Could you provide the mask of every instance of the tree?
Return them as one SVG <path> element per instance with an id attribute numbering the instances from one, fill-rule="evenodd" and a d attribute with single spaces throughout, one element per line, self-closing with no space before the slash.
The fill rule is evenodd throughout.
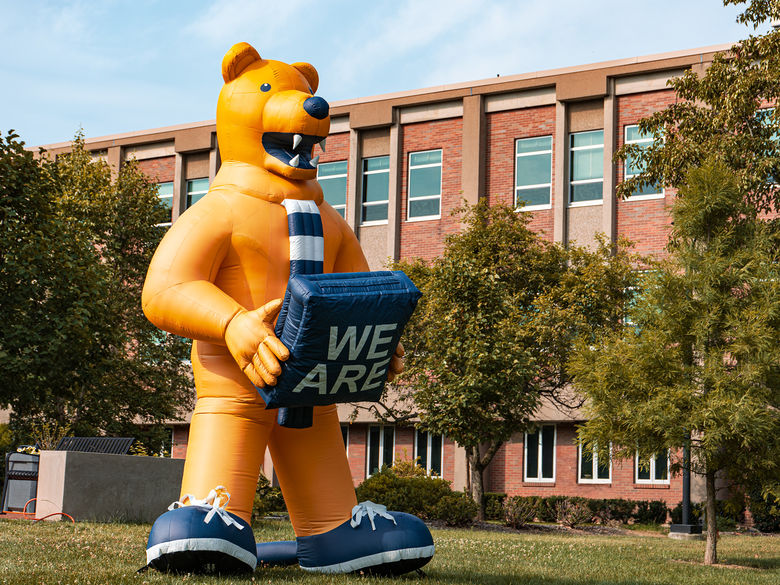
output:
<path id="1" fill-rule="evenodd" d="M 28 152 L 13 132 L 0 139 L 0 372 L 0 404 L 13 409 L 13 424 L 19 436 L 29 438 L 35 426 L 47 423 L 69 425 L 72 433 L 141 434 L 138 423 L 150 424 L 158 436 L 163 420 L 176 418 L 190 403 L 190 382 L 183 362 L 187 357 L 187 341 L 161 333 L 142 316 L 140 294 L 147 265 L 164 231 L 157 226 L 165 215 L 154 186 L 131 161 L 123 167 L 114 181 L 106 163 L 92 160 L 81 135 L 77 136 L 71 152 L 54 160 Z"/>
<path id="2" fill-rule="evenodd" d="M 397 388 L 400 393 L 398 404 L 405 406 L 407 416 L 419 413 L 422 429 L 450 437 L 465 448 L 471 472 L 470 483 L 471 495 L 480 506 L 480 518 L 485 517 L 482 504 L 483 472 L 501 445 L 517 432 L 533 428 L 531 418 L 544 399 L 566 406 L 574 406 L 568 389 L 570 381 L 566 363 L 575 338 L 593 335 L 596 330 L 618 328 L 634 277 L 631 256 L 602 242 L 595 252 L 549 243 L 528 228 L 529 216 L 507 206 L 490 207 L 484 202 L 461 211 L 466 230 L 447 238 L 444 255 L 428 264 L 421 261 L 400 264 L 424 294 L 403 338 L 407 350 L 406 373 Z"/>
<path id="3" fill-rule="evenodd" d="M 588 420 L 579 434 L 587 446 L 597 446 L 605 458 L 611 441 L 613 457 L 633 457 L 635 450 L 643 457 L 678 450 L 690 443 L 693 471 L 703 474 L 706 480 L 707 544 L 704 563 L 717 563 L 716 478 L 717 473 L 742 486 L 751 485 L 758 477 L 777 488 L 780 463 L 780 272 L 777 224 L 761 220 L 757 208 L 748 202 L 730 166 L 713 158 L 700 169 L 691 169 L 672 208 L 673 226 L 668 248 L 669 258 L 657 264 L 645 279 L 629 321 L 623 329 L 607 333 L 596 342 L 583 342 L 571 363 L 577 388 L 586 395 Z M 683 463 L 675 458 L 672 470 L 679 470 Z"/>
<path id="4" fill-rule="evenodd" d="M 614 155 L 620 160 L 630 160 L 645 171 L 617 186 L 618 196 L 625 197 L 644 185 L 660 185 L 677 188 L 685 182 L 690 169 L 700 167 L 706 159 L 715 156 L 737 176 L 738 189 L 761 211 L 780 210 L 779 190 L 767 177 L 780 177 L 780 145 L 777 140 L 780 130 L 780 110 L 773 107 L 780 97 L 780 27 L 761 35 L 752 36 L 733 46 L 729 52 L 716 55 L 710 67 L 701 75 L 692 69 L 669 82 L 679 98 L 675 103 L 639 122 L 640 131 L 656 138 L 651 146 L 625 145 Z M 756 28 L 780 17 L 780 4 L 774 0 L 723 0 L 724 5 L 747 4 L 738 21 Z"/>

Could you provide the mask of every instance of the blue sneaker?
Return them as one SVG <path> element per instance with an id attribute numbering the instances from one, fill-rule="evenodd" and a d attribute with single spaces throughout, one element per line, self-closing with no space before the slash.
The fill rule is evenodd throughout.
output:
<path id="1" fill-rule="evenodd" d="M 205 500 L 197 500 L 191 496 L 184 496 L 181 501 L 173 503 L 155 522 L 150 533 L 147 546 L 147 565 L 163 572 L 186 573 L 217 573 L 224 574 L 254 571 L 257 563 L 257 554 L 254 536 L 251 528 L 244 520 L 224 509 L 229 499 L 229 495 L 221 486 L 212 491 Z"/>
<path id="2" fill-rule="evenodd" d="M 352 519 L 323 534 L 297 538 L 298 561 L 302 569 L 313 572 L 328 573 L 340 573 L 361 572 L 373 574 L 398 575 L 420 568 L 430 561 L 436 548 L 427 526 L 416 516 L 399 512 L 387 512 L 385 507 L 367 501 L 355 506 L 352 511 Z"/>

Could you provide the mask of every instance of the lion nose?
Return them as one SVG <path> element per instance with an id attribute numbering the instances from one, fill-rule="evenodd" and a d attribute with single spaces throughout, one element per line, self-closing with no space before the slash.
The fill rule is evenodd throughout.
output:
<path id="1" fill-rule="evenodd" d="M 305 100 L 303 104 L 304 109 L 310 116 L 320 120 L 326 118 L 329 114 L 329 105 L 326 100 L 320 97 L 310 97 Z"/>

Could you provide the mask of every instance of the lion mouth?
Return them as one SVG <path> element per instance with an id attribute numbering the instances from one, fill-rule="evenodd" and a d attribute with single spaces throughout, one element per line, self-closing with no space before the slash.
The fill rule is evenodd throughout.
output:
<path id="1" fill-rule="evenodd" d="M 317 168 L 319 156 L 311 157 L 315 144 L 324 142 L 327 137 L 278 132 L 264 132 L 262 138 L 262 144 L 265 151 L 285 164 L 291 167 L 309 170 Z"/>

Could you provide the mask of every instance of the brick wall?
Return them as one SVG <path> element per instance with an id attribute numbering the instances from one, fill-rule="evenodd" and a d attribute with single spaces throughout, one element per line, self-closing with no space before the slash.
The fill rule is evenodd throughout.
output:
<path id="1" fill-rule="evenodd" d="M 485 490 L 523 496 L 537 495 L 542 496 L 562 495 L 595 498 L 616 498 L 636 500 L 662 500 L 673 507 L 682 499 L 682 482 L 679 476 L 672 477 L 669 484 L 637 484 L 634 480 L 634 460 L 613 460 L 611 482 L 607 484 L 578 483 L 578 453 L 574 424 L 556 424 L 556 446 L 555 477 L 553 482 L 523 482 L 523 434 L 517 434 L 499 450 L 486 471 L 485 480 Z"/>
<path id="2" fill-rule="evenodd" d="M 444 237 L 459 230 L 460 223 L 457 217 L 452 217 L 452 211 L 461 205 L 463 199 L 461 185 L 462 118 L 450 119 L 404 125 L 402 133 L 402 156 L 400 255 L 401 259 L 419 258 L 430 259 L 440 256 L 444 248 Z M 441 218 L 436 220 L 406 222 L 407 210 L 409 152 L 442 149 L 442 183 Z"/>
<path id="3" fill-rule="evenodd" d="M 664 198 L 645 200 L 617 200 L 617 233 L 619 237 L 625 237 L 636 243 L 635 250 L 644 255 L 655 255 L 660 257 L 664 255 L 671 220 L 667 208 L 673 202 L 675 190 L 666 189 Z M 635 124 L 641 119 L 677 101 L 674 92 L 670 90 L 664 90 L 618 97 L 617 107 L 617 134 L 616 141 L 618 149 L 624 144 L 625 134 L 625 126 Z M 617 180 L 621 183 L 625 174 L 624 165 L 620 164 L 617 170 Z"/>
<path id="4" fill-rule="evenodd" d="M 172 445 L 171 456 L 174 458 L 185 458 L 186 456 L 189 433 L 189 425 L 177 425 L 173 427 L 172 438 Z"/>
<path id="5" fill-rule="evenodd" d="M 515 183 L 515 139 L 552 135 L 554 142 L 555 126 L 555 106 L 543 106 L 486 114 L 486 170 L 485 195 L 491 205 L 496 203 L 513 204 Z M 529 227 L 538 232 L 543 232 L 545 238 L 552 241 L 553 237 L 553 210 L 532 211 L 532 218 Z M 555 164 L 555 146 L 553 142 L 553 150 L 552 169 Z M 555 190 L 554 177 L 551 192 Z"/>
<path id="6" fill-rule="evenodd" d="M 171 182 L 174 180 L 175 164 L 175 157 L 171 156 L 142 160 L 137 163 L 140 170 L 150 177 L 154 181 L 159 183 L 164 182 Z"/>

